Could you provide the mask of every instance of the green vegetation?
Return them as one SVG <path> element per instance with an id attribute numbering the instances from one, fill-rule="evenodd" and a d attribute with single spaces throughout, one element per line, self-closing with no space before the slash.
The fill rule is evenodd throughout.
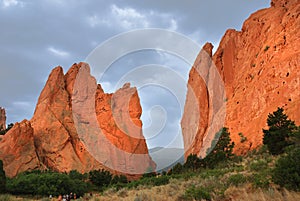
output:
<path id="1" fill-rule="evenodd" d="M 257 193 L 270 192 L 262 195 L 267 197 L 261 200 L 272 200 L 271 192 L 277 192 L 276 196 L 282 196 L 293 191 L 300 191 L 300 127 L 297 127 L 294 122 L 288 119 L 282 108 L 278 108 L 278 110 L 268 116 L 267 122 L 270 129 L 264 130 L 264 146 L 256 150 L 251 151 L 246 155 L 242 157 L 235 156 L 233 153 L 234 144 L 230 138 L 230 134 L 227 128 L 222 128 L 217 134 L 211 145 L 211 148 L 207 150 L 207 156 L 202 159 L 195 155 L 188 156 L 186 161 L 183 165 L 179 163 L 166 173 L 158 174 L 149 169 L 146 172 L 139 180 L 129 182 L 125 176 L 121 175 L 113 176 L 110 172 L 103 170 L 93 170 L 88 173 L 82 174 L 76 171 L 72 171 L 67 174 L 48 171 L 44 172 L 39 171 L 27 172 L 21 174 L 14 178 L 6 180 L 1 161 L 0 166 L 0 188 L 2 193 L 8 193 L 22 196 L 31 195 L 46 196 L 51 195 L 55 196 L 72 192 L 76 192 L 76 194 L 82 196 L 88 192 L 101 192 L 101 196 L 109 195 L 107 200 L 132 197 L 128 200 L 148 200 L 149 196 L 156 196 L 165 193 L 167 197 L 173 200 L 229 200 L 228 195 L 238 189 L 242 189 L 239 193 L 244 195 L 250 191 Z M 8 195 L 1 195 L 0 200 L 14 200 Z M 242 140 L 245 136 L 241 133 L 238 133 Z M 277 187 L 282 187 L 291 191 L 289 192 Z M 162 200 L 172 200 L 165 197 Z"/>
<path id="2" fill-rule="evenodd" d="M 107 171 L 103 170 L 94 170 L 86 174 L 82 174 L 75 170 L 73 170 L 68 174 L 49 171 L 44 172 L 40 171 L 25 172 L 20 174 L 16 177 L 8 180 L 6 185 L 6 192 L 10 193 L 14 195 L 18 195 L 43 196 L 47 196 L 51 195 L 55 196 L 67 194 L 73 192 L 77 194 L 77 196 L 82 196 L 86 193 L 94 190 L 98 191 L 102 191 L 109 186 L 119 186 L 127 183 L 128 182 L 126 177 L 122 175 L 117 175 L 113 177 L 111 173 Z M 2 164 L 0 163 L 0 169 Z M 0 172 L 0 178 L 1 176 L 1 170 Z M 5 192 L 5 190 L 1 192 Z"/>
<path id="3" fill-rule="evenodd" d="M 0 135 L 5 135 L 14 125 L 15 124 L 12 123 L 8 124 L 7 128 L 3 130 L 1 127 L 0 131 Z"/>
<path id="4" fill-rule="evenodd" d="M 269 127 L 269 129 L 267 130 L 263 130 L 264 135 L 263 139 L 263 143 L 267 146 L 271 154 L 275 155 L 282 154 L 287 146 L 291 145 L 291 142 L 288 141 L 289 137 L 295 132 L 296 128 L 295 124 L 293 121 L 289 120 L 287 116 L 284 112 L 283 108 L 278 108 L 277 111 L 273 112 L 273 113 L 268 115 L 267 123 Z"/>
<path id="5" fill-rule="evenodd" d="M 7 192 L 6 191 L 6 180 L 5 171 L 3 169 L 3 163 L 0 159 L 0 194 L 3 193 Z"/>
<path id="6" fill-rule="evenodd" d="M 103 170 L 91 170 L 89 174 L 89 178 L 90 182 L 96 186 L 99 190 L 103 190 L 103 188 L 108 186 L 112 180 L 112 175 L 109 171 Z"/>
<path id="7" fill-rule="evenodd" d="M 243 143 L 247 141 L 247 138 L 243 135 L 244 134 L 240 132 L 240 133 L 237 134 L 240 136 L 240 142 Z"/>
<path id="8" fill-rule="evenodd" d="M 83 194 L 87 192 L 87 184 L 83 181 L 77 179 L 73 180 L 66 174 L 64 174 L 53 172 L 45 172 L 41 173 L 41 172 L 36 171 L 34 172 L 27 172 L 23 173 L 12 179 L 8 179 L 7 184 L 7 191 L 12 194 L 17 195 L 34 195 L 47 196 L 52 195 L 56 196 L 65 194 L 69 194 L 71 192 L 75 192 L 79 196 L 85 195 Z"/>
<path id="9" fill-rule="evenodd" d="M 215 139 L 212 141 L 211 148 L 207 150 L 207 155 L 201 162 L 203 167 L 210 168 L 214 168 L 219 164 L 233 158 L 233 154 L 234 142 L 231 141 L 230 137 L 230 133 L 228 132 L 228 128 L 222 128 L 216 135 Z"/>
<path id="10" fill-rule="evenodd" d="M 271 47 L 267 45 L 264 50 L 265 52 L 269 50 L 268 49 Z"/>
<path id="11" fill-rule="evenodd" d="M 209 189 L 206 189 L 202 187 L 195 188 L 195 186 L 191 186 L 193 187 L 188 188 L 185 193 L 183 197 L 186 200 L 192 200 L 190 201 L 195 200 L 206 200 L 210 201 L 211 200 L 211 196 L 208 190 Z"/>
<path id="12" fill-rule="evenodd" d="M 300 191 L 300 148 L 296 148 L 288 153 L 288 154 L 283 156 L 279 158 L 274 169 L 273 180 L 275 183 L 290 190 L 299 191 Z"/>
<path id="13" fill-rule="evenodd" d="M 238 173 L 238 174 L 231 175 L 228 179 L 227 183 L 230 185 L 238 186 L 242 184 L 246 183 L 247 179 L 247 177 L 242 174 Z"/>

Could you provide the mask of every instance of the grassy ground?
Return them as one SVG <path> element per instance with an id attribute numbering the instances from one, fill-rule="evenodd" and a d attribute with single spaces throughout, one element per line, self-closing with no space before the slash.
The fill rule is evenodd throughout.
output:
<path id="1" fill-rule="evenodd" d="M 229 162 L 219 165 L 219 167 L 214 169 L 202 169 L 194 171 L 187 171 L 181 174 L 167 176 L 163 176 L 159 178 L 146 178 L 121 187 L 111 187 L 107 189 L 102 193 L 93 193 L 92 198 L 88 195 L 78 200 L 105 201 L 117 200 L 130 201 L 170 201 L 193 200 L 232 201 L 267 201 L 271 200 L 278 201 L 293 201 L 300 200 L 300 192 L 292 192 L 281 188 L 272 183 L 271 178 L 273 168 L 277 158 L 265 152 L 259 153 L 250 153 L 248 156 L 235 160 L 235 162 Z M 17 198 L 10 195 L 0 195 L 0 201 L 10 201 L 25 200 L 30 201 L 35 199 Z M 48 197 L 40 200 L 49 201 Z"/>

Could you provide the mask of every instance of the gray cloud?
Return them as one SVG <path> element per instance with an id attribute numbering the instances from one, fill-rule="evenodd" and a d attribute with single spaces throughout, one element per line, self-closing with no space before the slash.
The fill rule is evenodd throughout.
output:
<path id="1" fill-rule="evenodd" d="M 0 37 L 0 89 L 1 93 L 0 106 L 7 108 L 8 123 L 20 121 L 25 118 L 31 119 L 38 96 L 44 85 L 49 73 L 53 67 L 60 65 L 64 67 L 65 71 L 75 62 L 83 61 L 96 46 L 113 36 L 132 29 L 147 28 L 163 28 L 179 32 L 188 36 L 200 43 L 211 41 L 217 45 L 227 28 L 233 28 L 240 29 L 243 21 L 254 11 L 269 5 L 270 0 L 248 0 L 244 1 L 236 0 L 216 0 L 208 1 L 200 0 L 180 1 L 166 0 L 159 2 L 147 0 L 142 1 L 138 0 L 125 1 L 117 0 L 109 1 L 99 0 L 81 1 L 71 0 L 67 1 L 61 0 L 43 0 L 39 1 L 27 0 L 0 0 L 0 24 L 1 28 Z M 153 51 L 130 54 L 114 63 L 102 80 L 105 90 L 111 90 L 123 75 L 131 69 L 141 65 L 156 64 L 168 66 L 187 79 L 190 66 L 171 55 Z M 149 140 L 151 146 L 159 146 L 170 140 L 179 129 L 179 124 L 181 112 L 175 99 L 166 91 L 154 87 L 140 91 L 144 113 L 143 120 L 148 123 L 147 116 L 154 105 L 161 105 L 166 111 L 167 124 L 157 139 Z M 155 75 L 152 79 L 166 79 Z M 153 116 L 160 113 L 155 110 L 151 112 Z"/>

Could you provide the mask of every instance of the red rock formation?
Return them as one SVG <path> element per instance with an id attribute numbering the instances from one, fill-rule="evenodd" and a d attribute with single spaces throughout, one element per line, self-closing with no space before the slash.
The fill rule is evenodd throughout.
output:
<path id="1" fill-rule="evenodd" d="M 111 102 L 112 94 L 105 94 L 99 85 L 98 90 L 90 93 L 90 104 L 94 110 L 83 110 L 84 113 L 79 115 L 97 116 L 96 125 L 106 132 L 96 132 L 96 137 L 103 136 L 103 134 L 116 146 L 117 150 L 125 150 L 127 154 L 114 155 L 114 152 L 109 152 L 109 143 L 95 145 L 96 141 L 90 141 L 90 147 L 98 147 L 98 152 L 105 155 L 106 161 L 99 160 L 95 154 L 90 152 L 86 142 L 81 140 L 82 136 L 78 134 L 78 127 L 79 123 L 75 125 L 74 120 L 72 104 L 76 104 L 76 100 L 72 100 L 78 96 L 78 89 L 73 89 L 80 71 L 80 76 L 88 82 L 81 82 L 83 89 L 92 89 L 94 84 L 97 87 L 95 80 L 90 74 L 89 67 L 85 62 L 79 64 L 74 64 L 64 76 L 62 67 L 57 67 L 52 71 L 44 88 L 40 96 L 32 119 L 28 122 L 23 122 L 14 126 L 0 143 L 0 147 L 15 147 L 15 149 L 7 149 L 1 150 L 0 158 L 4 160 L 4 169 L 9 176 L 13 176 L 23 171 L 33 169 L 42 169 L 47 168 L 62 172 L 67 172 L 75 169 L 81 172 L 87 172 L 91 170 L 103 168 L 109 170 L 113 173 L 123 173 L 133 178 L 135 174 L 142 174 L 149 167 L 155 168 L 155 164 L 150 158 L 145 140 L 142 134 L 140 116 L 142 111 L 137 93 L 135 88 L 126 87 L 121 89 L 116 92 L 117 102 L 121 104 L 124 97 L 131 97 L 129 111 L 131 115 L 121 121 L 128 126 L 131 121 L 138 122 L 136 130 L 129 130 L 129 133 L 138 132 L 140 138 L 136 139 L 128 136 L 117 127 L 110 125 L 115 123 L 112 115 Z M 143 155 L 143 161 L 135 160 L 131 156 L 137 154 Z M 14 169 L 9 161 L 13 159 L 10 154 L 19 159 L 13 163 Z M 31 154 L 23 154 L 22 147 L 26 147 Z M 99 97 L 106 97 L 105 101 L 99 101 Z M 116 166 L 109 166 L 107 160 Z M 92 133 L 86 132 L 86 134 L 95 137 Z M 116 167 L 125 165 L 126 166 L 122 169 Z M 83 122 L 91 127 L 90 122 Z M 123 108 L 125 113 L 127 108 Z M 79 98 L 87 98 L 83 96 Z M 26 161 L 34 161 L 29 163 Z M 32 160 L 29 160 L 29 155 Z"/>
<path id="2" fill-rule="evenodd" d="M 265 9 L 258 11 L 250 16 L 245 22 L 241 31 L 228 30 L 222 39 L 219 47 L 213 57 L 213 60 L 225 84 L 226 98 L 226 118 L 224 126 L 228 127 L 235 145 L 235 153 L 242 154 L 249 150 L 256 148 L 262 144 L 262 128 L 266 128 L 266 121 L 268 114 L 274 111 L 279 107 L 283 107 L 290 118 L 300 125 L 300 54 L 299 50 L 300 38 L 300 19 L 299 15 L 300 11 L 300 2 L 296 0 L 273 0 L 270 8 Z M 197 68 L 199 65 L 196 60 L 195 65 L 192 69 L 190 75 L 189 84 L 194 87 L 198 99 L 204 101 L 201 117 L 200 121 L 195 127 L 199 127 L 194 142 L 190 148 L 186 150 L 186 156 L 192 153 L 199 154 L 206 151 L 207 144 L 202 144 L 207 132 L 206 127 L 210 126 L 211 117 L 205 113 L 211 110 L 210 105 L 206 109 L 207 100 L 205 87 L 201 84 L 193 84 L 194 80 L 200 80 L 193 73 L 195 67 Z M 184 118 L 182 123 L 183 133 L 185 141 L 191 135 L 195 135 L 184 129 L 188 126 Z M 188 98 L 184 117 L 189 115 L 192 108 L 188 107 Z M 242 143 L 240 139 L 239 133 L 242 133 L 248 140 Z"/>
<path id="3" fill-rule="evenodd" d="M 38 156 L 36 152 L 34 141 L 34 132 L 29 121 L 25 120 L 20 123 L 16 123 L 13 128 L 8 131 L 5 136 L 2 137 L 0 144 L 0 157 L 4 164 L 4 168 L 7 176 L 11 177 L 16 175 L 18 173 L 29 170 L 39 169 L 43 169 L 43 167 L 40 163 Z"/>
<path id="4" fill-rule="evenodd" d="M 0 108 L 0 130 L 5 130 L 6 128 L 6 116 L 5 109 L 1 107 Z"/>

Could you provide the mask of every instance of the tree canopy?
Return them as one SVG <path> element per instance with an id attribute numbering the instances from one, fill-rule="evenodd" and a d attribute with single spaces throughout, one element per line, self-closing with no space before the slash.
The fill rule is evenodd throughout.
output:
<path id="1" fill-rule="evenodd" d="M 285 148 L 290 145 L 291 145 L 291 143 L 288 139 L 295 131 L 297 127 L 296 126 L 294 122 L 295 121 L 290 120 L 286 114 L 284 113 L 284 109 L 279 107 L 276 111 L 271 114 L 268 115 L 267 123 L 269 128 L 269 129 L 265 130 L 263 129 L 264 136 L 263 137 L 263 144 L 267 145 L 268 149 L 271 154 L 276 155 L 283 153 Z"/>

